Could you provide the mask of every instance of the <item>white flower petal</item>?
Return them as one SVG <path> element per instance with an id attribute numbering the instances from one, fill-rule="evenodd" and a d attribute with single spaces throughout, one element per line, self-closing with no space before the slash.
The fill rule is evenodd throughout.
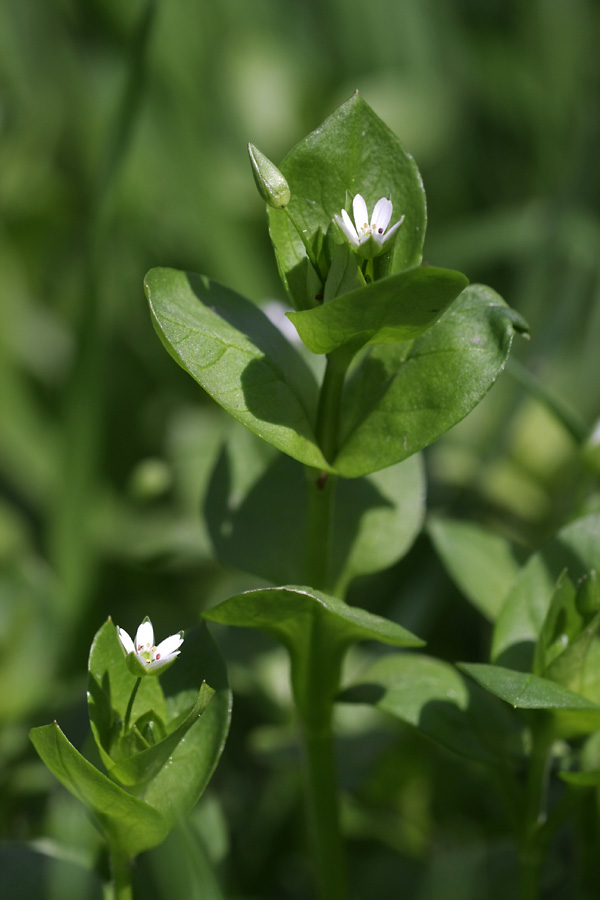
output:
<path id="1" fill-rule="evenodd" d="M 169 665 L 178 654 L 179 653 L 174 654 L 149 661 L 146 665 L 146 669 L 154 671 L 159 670 Z"/>
<path id="2" fill-rule="evenodd" d="M 358 235 L 354 226 L 348 214 L 344 208 L 341 212 L 341 217 L 335 216 L 336 220 L 344 232 L 348 240 L 353 244 L 358 245 L 359 241 Z"/>
<path id="3" fill-rule="evenodd" d="M 156 659 L 176 655 L 180 652 L 178 648 L 180 647 L 183 642 L 183 636 L 179 633 L 171 636 L 165 639 L 157 646 L 155 656 Z"/>
<path id="4" fill-rule="evenodd" d="M 374 234 L 382 234 L 388 226 L 391 219 L 393 208 L 393 204 L 387 198 L 383 197 L 376 203 L 371 220 L 371 225 Z"/>
<path id="5" fill-rule="evenodd" d="M 152 623 L 147 616 L 137 629 L 135 640 L 135 647 L 136 651 L 141 647 L 148 645 L 151 647 L 154 645 L 154 635 Z"/>
<path id="6" fill-rule="evenodd" d="M 387 232 L 383 237 L 383 240 L 386 241 L 393 235 L 402 224 L 404 220 L 405 216 L 403 215 Z"/>
<path id="7" fill-rule="evenodd" d="M 122 648 L 127 656 L 130 653 L 135 652 L 135 647 L 132 639 L 128 633 L 123 629 L 117 626 L 117 634 L 122 647 Z"/>
<path id="8" fill-rule="evenodd" d="M 359 239 L 364 227 L 368 229 L 369 225 L 368 209 L 365 201 L 360 194 L 356 194 L 353 200 L 353 211 L 357 235 L 358 233 Z"/>

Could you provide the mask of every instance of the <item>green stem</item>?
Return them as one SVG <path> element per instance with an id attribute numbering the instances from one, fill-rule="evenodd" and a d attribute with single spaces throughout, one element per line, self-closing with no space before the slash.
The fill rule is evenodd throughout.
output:
<path id="1" fill-rule="evenodd" d="M 336 764 L 332 725 L 333 701 L 338 689 L 343 650 L 331 642 L 323 615 L 315 608 L 304 651 L 292 659 L 292 677 L 304 748 L 307 806 L 313 853 L 322 900 L 346 900 L 348 893 L 344 846 L 340 830 Z M 332 557 L 334 504 L 336 480 L 331 474 L 308 469 L 308 500 L 305 569 L 306 583 L 317 589 L 332 590 Z M 340 408 L 345 375 L 352 355 L 336 353 L 329 356 L 320 396 L 316 430 L 317 440 L 327 460 L 334 461 L 339 437 Z"/>
<path id="2" fill-rule="evenodd" d="M 337 792 L 337 777 L 333 735 L 330 721 L 319 728 L 303 722 L 303 735 L 309 820 L 313 854 L 317 871 L 321 898 L 325 900 L 347 900 L 347 879 L 344 847 L 339 824 L 339 808 Z"/>
<path id="3" fill-rule="evenodd" d="M 520 887 L 519 896 L 520 900 L 537 900 L 540 896 L 541 874 L 545 842 L 544 837 L 544 829 L 546 818 L 546 802 L 553 733 L 551 720 L 542 715 L 541 720 L 532 727 L 532 745 L 525 796 L 525 804 L 523 820 L 520 836 L 519 858 L 520 866 Z"/>
<path id="4" fill-rule="evenodd" d="M 139 689 L 142 679 L 141 675 L 137 679 L 132 691 L 128 704 L 125 716 L 124 725 L 124 733 L 128 732 L 133 707 L 137 693 Z"/>
<path id="5" fill-rule="evenodd" d="M 111 848 L 111 866 L 113 890 L 113 896 L 114 900 L 133 900 L 132 875 L 132 860 L 115 848 Z"/>
<path id="6" fill-rule="evenodd" d="M 289 209 L 289 207 L 285 207 L 284 211 L 293 227 L 302 241 L 308 258 L 317 275 L 324 284 L 327 273 L 322 272 L 318 261 L 309 242 L 307 229 L 303 229 L 299 223 L 298 223 Z"/>

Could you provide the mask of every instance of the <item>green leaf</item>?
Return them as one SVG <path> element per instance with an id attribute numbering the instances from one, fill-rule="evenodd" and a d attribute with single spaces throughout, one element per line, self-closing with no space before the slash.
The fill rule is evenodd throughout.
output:
<path id="1" fill-rule="evenodd" d="M 214 695 L 214 691 L 205 682 L 201 688 L 195 705 L 185 718 L 182 723 L 157 743 L 152 746 L 118 762 L 109 769 L 109 775 L 126 787 L 141 787 L 157 776 L 163 767 L 170 762 L 171 755 L 192 726 L 207 708 Z"/>
<path id="2" fill-rule="evenodd" d="M 591 515 L 572 522 L 559 532 L 555 539 L 531 557 L 520 573 L 498 617 L 494 631 L 491 656 L 493 662 L 524 671 L 532 671 L 534 649 L 543 628 L 559 576 L 566 570 L 571 581 L 577 586 L 592 570 L 600 572 L 600 515 Z M 591 696 L 600 702 L 600 692 Z M 591 670 L 587 677 L 593 676 Z"/>
<path id="3" fill-rule="evenodd" d="M 137 679 L 129 670 L 117 634 L 115 625 L 109 618 L 97 632 L 92 643 L 88 663 L 88 709 L 92 732 L 104 764 L 108 768 L 112 767 L 119 754 L 119 741 L 128 704 Z M 144 677 L 139 687 L 132 711 L 132 722 L 149 713 L 156 713 L 163 722 L 166 717 L 165 700 L 159 679 L 154 677 Z"/>
<path id="4" fill-rule="evenodd" d="M 305 472 L 298 463 L 282 455 L 273 458 L 271 449 L 242 430 L 236 428 L 232 433 L 215 466 L 206 497 L 205 517 L 216 554 L 225 565 L 250 572 L 277 584 L 302 581 L 304 572 L 303 556 L 298 551 L 305 539 L 307 497 L 307 480 Z M 406 553 L 420 530 L 424 516 L 425 490 L 423 464 L 418 454 L 403 463 L 362 479 L 341 480 L 336 484 L 335 516 L 333 532 L 332 575 L 336 595 L 341 596 L 353 578 L 375 572 L 392 565 Z"/>
<path id="5" fill-rule="evenodd" d="M 487 763 L 497 762 L 505 758 L 508 753 L 520 752 L 515 721 L 506 708 L 464 677 L 451 664 L 420 654 L 389 654 L 378 660 L 361 675 L 360 681 L 348 687 L 341 696 L 342 701 L 371 703 L 381 710 L 409 723 L 449 749 L 463 756 Z"/>
<path id="6" fill-rule="evenodd" d="M 288 314 L 304 343 L 313 353 L 327 354 L 343 346 L 350 346 L 354 352 L 367 344 L 403 342 L 417 338 L 433 325 L 467 285 L 469 280 L 459 272 L 431 267 L 409 269 L 344 294 L 316 308 Z"/>
<path id="7" fill-rule="evenodd" d="M 496 618 L 509 591 L 519 572 L 519 567 L 509 541 L 497 534 L 477 524 L 435 516 L 428 520 L 427 529 L 435 548 L 450 576 L 469 601 L 487 618 L 492 621 Z"/>
<path id="8" fill-rule="evenodd" d="M 591 701 L 546 678 L 493 665 L 466 663 L 460 663 L 458 667 L 489 692 L 511 704 L 514 708 L 532 710 L 549 710 L 556 713 L 556 729 L 558 733 L 565 735 L 583 734 L 600 729 L 600 707 Z"/>
<path id="9" fill-rule="evenodd" d="M 188 717 L 195 718 L 195 723 L 185 730 L 166 763 L 145 787 L 142 794 L 144 800 L 162 813 L 166 820 L 173 824 L 189 812 L 195 805 L 208 784 L 218 764 L 228 733 L 231 715 L 231 692 L 228 684 L 226 668 L 220 653 L 203 622 L 185 635 L 185 640 L 176 663 L 160 678 L 167 708 L 167 730 L 179 730 Z M 202 709 L 209 695 L 200 689 L 204 681 L 216 692 L 199 718 L 193 710 Z"/>
<path id="10" fill-rule="evenodd" d="M 405 219 L 396 236 L 390 262 L 392 273 L 420 264 L 426 221 L 425 196 L 422 181 L 415 163 L 394 134 L 356 93 L 314 131 L 293 148 L 279 166 L 291 188 L 291 199 L 287 210 L 268 209 L 270 234 L 274 245 L 280 274 L 293 305 L 300 310 L 315 307 L 315 295 L 323 292 L 323 275 L 310 264 L 303 241 L 287 214 L 288 210 L 310 245 L 327 233 L 333 219 L 356 193 L 362 194 L 370 211 L 381 197 L 390 197 L 394 206 L 393 222 L 404 215 Z"/>
<path id="11" fill-rule="evenodd" d="M 341 664 L 348 646 L 354 642 L 364 640 L 375 640 L 394 646 L 420 646 L 424 642 L 395 623 L 361 609 L 349 606 L 341 600 L 309 588 L 294 586 L 285 586 L 250 591 L 234 596 L 203 614 L 207 618 L 220 624 L 257 628 L 285 645 L 290 654 L 292 669 L 291 674 L 296 702 L 304 717 L 318 718 L 319 711 L 334 699 L 339 686 Z"/>
<path id="12" fill-rule="evenodd" d="M 333 641 L 344 646 L 360 640 L 375 640 L 395 646 L 421 646 L 424 642 L 398 624 L 359 608 L 350 606 L 338 598 L 301 586 L 286 586 L 251 590 L 231 597 L 203 614 L 205 618 L 223 624 L 256 628 L 268 634 L 289 648 L 303 644 L 307 637 L 305 625 L 315 609 L 319 609 L 326 618 Z"/>
<path id="13" fill-rule="evenodd" d="M 317 389 L 314 377 L 300 356 L 259 308 L 243 297 L 207 278 L 170 269 L 154 269 L 146 275 L 145 288 L 157 334 L 172 357 L 222 406 L 235 418 L 264 440 L 303 463 L 326 470 L 330 469 L 315 441 L 314 429 Z"/>
<path id="14" fill-rule="evenodd" d="M 515 331 L 524 331 L 526 326 L 495 292 L 485 286 L 472 285 L 463 292 L 439 322 L 412 344 L 382 345 L 372 348 L 355 368 L 344 392 L 339 450 L 334 463 L 337 472 L 346 477 L 358 477 L 399 462 L 431 443 L 467 415 L 479 402 L 492 386 L 505 364 Z"/>
<path id="15" fill-rule="evenodd" d="M 231 700 L 224 663 L 204 624 L 187 633 L 180 653 L 172 667 L 159 676 L 143 678 L 134 702 L 131 719 L 142 727 L 157 717 L 168 735 L 152 747 L 133 729 L 131 739 L 120 740 L 123 720 L 136 679 L 129 671 L 113 624 L 109 619 L 96 634 L 90 653 L 88 704 L 93 734 L 108 772 L 161 812 L 167 821 L 173 822 L 182 816 L 196 803 L 216 768 L 229 728 Z"/>
<path id="16" fill-rule="evenodd" d="M 161 843 L 168 834 L 169 826 L 160 812 L 140 800 L 133 797 L 100 772 L 79 753 L 67 739 L 57 724 L 53 724 L 31 729 L 30 737 L 38 753 L 48 768 L 63 785 L 92 811 L 111 844 L 130 857 Z"/>

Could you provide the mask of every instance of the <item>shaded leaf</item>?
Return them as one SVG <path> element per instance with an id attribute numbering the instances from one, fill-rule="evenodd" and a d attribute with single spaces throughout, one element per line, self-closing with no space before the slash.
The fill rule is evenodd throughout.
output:
<path id="1" fill-rule="evenodd" d="M 296 351 L 259 308 L 233 291 L 203 277 L 169 269 L 154 269 L 146 275 L 145 288 L 157 334 L 172 357 L 222 406 L 235 418 L 264 440 L 303 463 L 323 469 L 329 468 L 315 442 L 314 429 L 317 389 L 313 375 Z"/>
<path id="2" fill-rule="evenodd" d="M 511 752 L 518 752 L 520 748 L 516 739 L 516 724 L 503 705 L 466 680 L 451 664 L 420 654 L 389 654 L 378 660 L 363 673 L 359 682 L 347 688 L 339 698 L 348 702 L 366 702 L 414 726 L 449 749 L 463 756 L 488 763 L 497 762 Z"/>
<path id="3" fill-rule="evenodd" d="M 266 446 L 241 430 L 234 430 L 217 461 L 207 493 L 204 510 L 215 552 L 225 565 L 251 572 L 278 585 L 286 581 L 301 582 L 304 576 L 304 558 L 299 549 L 304 546 L 308 489 L 306 473 L 296 462 L 284 456 L 273 457 Z M 333 535 L 332 576 L 336 595 L 341 595 L 352 579 L 390 566 L 406 553 L 421 528 L 424 513 L 425 495 L 424 473 L 421 458 L 417 455 L 403 463 L 362 479 L 340 480 L 336 486 Z"/>
<path id="4" fill-rule="evenodd" d="M 451 577 L 470 602 L 487 618 L 492 621 L 496 618 L 519 570 L 513 549 L 506 539 L 480 525 L 436 516 L 428 520 L 427 529 L 437 552 Z"/>
<path id="5" fill-rule="evenodd" d="M 574 585 L 578 586 L 591 570 L 600 571 L 600 515 L 590 515 L 574 521 L 561 530 L 556 537 L 537 553 L 533 555 L 522 569 L 500 613 L 494 630 L 491 657 L 495 663 L 524 671 L 532 671 L 534 650 L 543 627 L 559 576 L 565 570 Z"/>

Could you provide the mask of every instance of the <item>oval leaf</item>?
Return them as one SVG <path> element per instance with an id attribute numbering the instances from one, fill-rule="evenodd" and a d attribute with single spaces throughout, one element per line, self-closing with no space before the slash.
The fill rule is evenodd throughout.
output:
<path id="1" fill-rule="evenodd" d="M 314 376 L 298 354 L 260 309 L 243 297 L 207 278 L 170 269 L 154 269 L 146 276 L 145 287 L 156 332 L 171 356 L 222 406 L 235 418 L 264 440 L 307 465 L 330 470 L 315 440 L 313 425 L 317 399 L 317 388 Z"/>
<path id="2" fill-rule="evenodd" d="M 469 280 L 460 273 L 450 270 L 427 267 L 406 270 L 340 296 L 316 308 L 288 314 L 304 344 L 314 353 L 327 354 L 347 344 L 355 351 L 366 344 L 402 342 L 417 338 L 433 325 L 467 285 Z"/>
<path id="3" fill-rule="evenodd" d="M 399 462 L 431 443 L 466 416 L 479 402 L 495 382 L 506 361 L 515 331 L 523 332 L 526 328 L 522 319 L 490 288 L 473 284 L 464 291 L 440 321 L 412 345 L 383 345 L 372 349 L 358 366 L 348 384 L 343 398 L 340 448 L 334 462 L 336 471 L 346 477 L 358 477 Z"/>

